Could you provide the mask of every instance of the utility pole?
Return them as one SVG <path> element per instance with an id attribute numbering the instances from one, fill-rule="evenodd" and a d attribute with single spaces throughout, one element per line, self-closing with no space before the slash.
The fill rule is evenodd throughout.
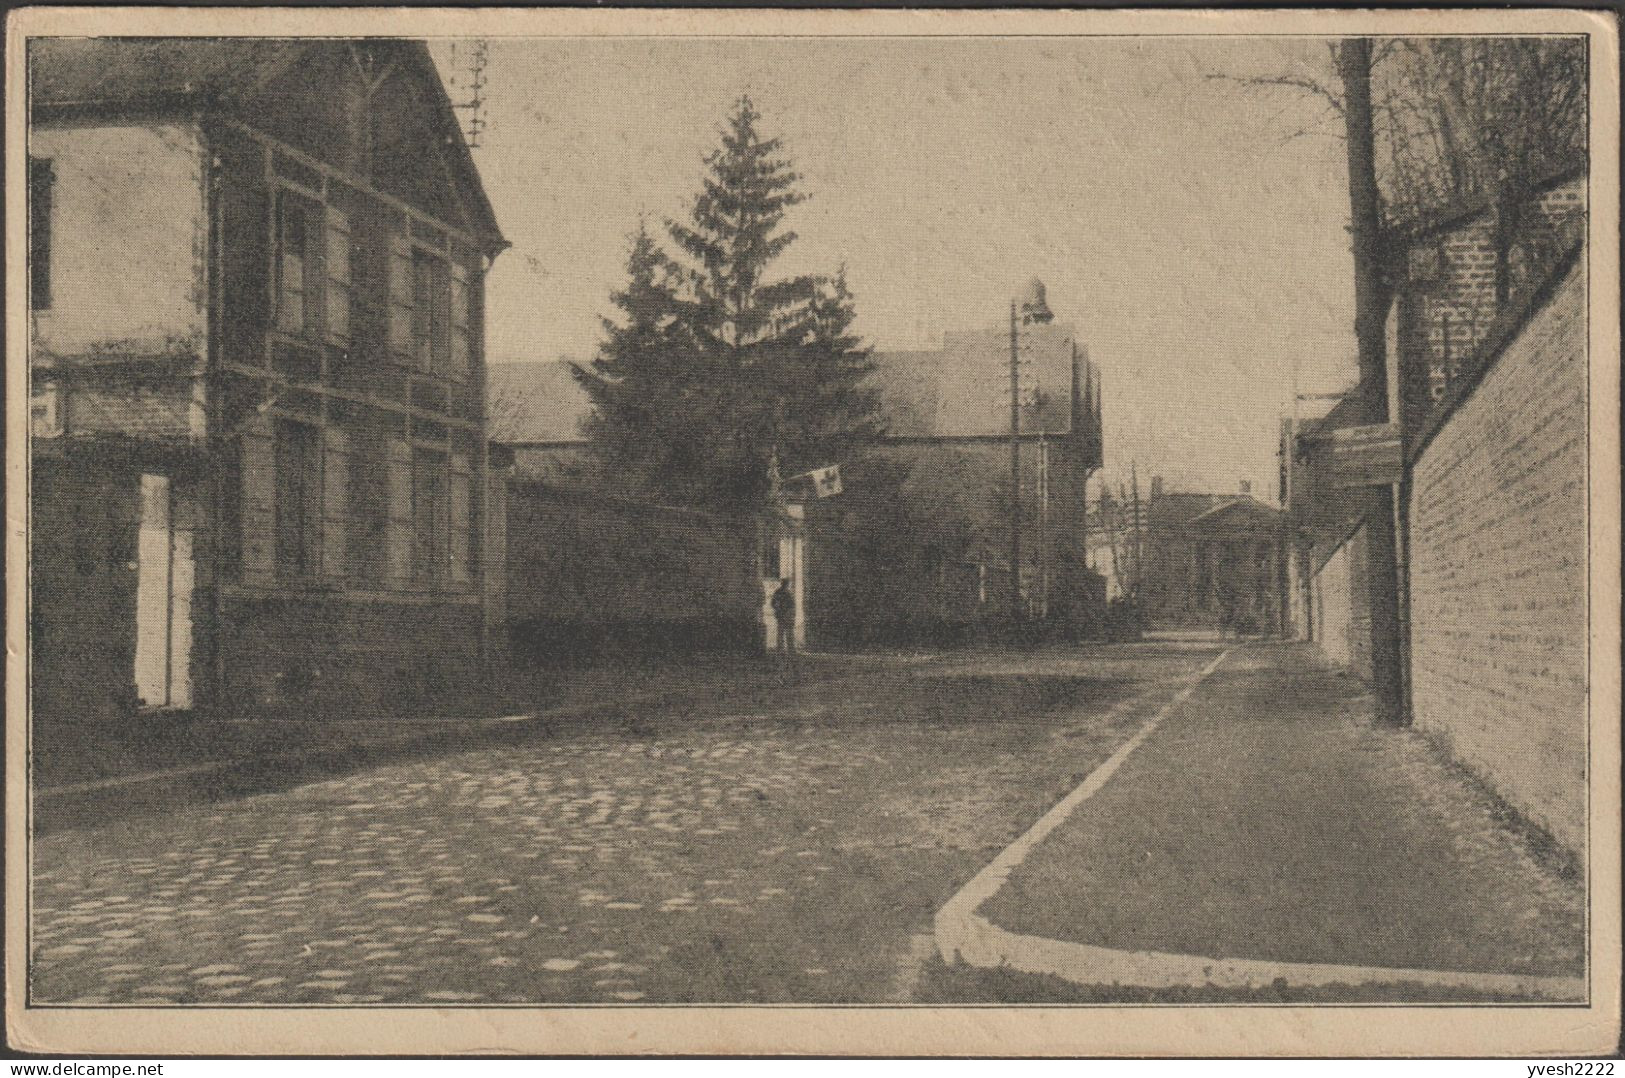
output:
<path id="1" fill-rule="evenodd" d="M 1077 342 L 1073 340 L 1071 345 L 1072 393 L 1071 422 L 1069 426 L 1072 438 L 1075 442 L 1081 432 L 1086 434 L 1090 447 L 1095 443 L 1095 416 L 1093 402 L 1093 388 L 1087 355 L 1083 361 L 1084 394 L 1081 409 L 1078 402 L 1079 357 Z M 1084 508 L 1085 523 L 1080 543 L 1081 560 L 1085 568 L 1089 568 L 1089 540 L 1087 523 L 1088 517 L 1088 481 L 1094 457 L 1092 451 L 1085 459 L 1089 462 L 1084 465 L 1080 495 Z M 1085 433 L 1076 429 L 1081 411 L 1081 420 L 1090 427 Z"/>
<path id="2" fill-rule="evenodd" d="M 1021 591 L 1020 448 L 1019 367 L 1017 305 L 1013 298 L 1010 304 L 1010 323 L 1009 346 L 1011 502 L 1010 527 L 1011 612 L 1014 620 L 1021 620 L 1023 615 Z"/>
<path id="3" fill-rule="evenodd" d="M 1371 39 L 1350 37 L 1336 44 L 1335 57 L 1344 90 L 1344 110 L 1351 210 L 1351 235 L 1354 259 L 1355 329 L 1359 357 L 1360 389 L 1367 424 L 1385 424 L 1391 420 L 1387 389 L 1386 320 L 1391 297 L 1383 276 L 1384 241 L 1375 168 L 1373 112 L 1371 98 Z M 1395 487 L 1386 485 L 1368 488 L 1364 497 L 1373 686 L 1377 721 L 1395 725 L 1407 723 L 1399 610 Z"/>
<path id="4" fill-rule="evenodd" d="M 1047 617 L 1049 613 L 1051 567 L 1050 561 L 1049 514 L 1049 457 L 1046 428 L 1043 424 L 1041 403 L 1038 451 L 1038 497 L 1039 519 L 1038 557 L 1039 565 L 1039 617 Z"/>
<path id="5" fill-rule="evenodd" d="M 1142 581 L 1142 571 L 1144 548 L 1144 524 L 1137 480 L 1137 461 L 1131 461 L 1131 517 L 1133 530 L 1132 553 L 1133 578 L 1136 592 Z"/>

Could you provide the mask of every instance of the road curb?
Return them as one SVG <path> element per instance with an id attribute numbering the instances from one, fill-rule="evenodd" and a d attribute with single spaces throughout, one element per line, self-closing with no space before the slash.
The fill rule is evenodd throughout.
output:
<path id="1" fill-rule="evenodd" d="M 1181 705 L 1234 649 L 1228 648 L 1221 652 L 1104 762 L 966 884 L 938 911 L 934 923 L 939 951 L 946 962 L 963 961 L 976 965 L 997 966 L 1007 963 L 986 959 L 987 948 L 981 945 L 992 931 L 999 931 L 976 912 L 1004 886 L 1010 874 L 1045 836 L 1067 819 L 1085 801 L 1095 794 L 1177 706 Z"/>
<path id="2" fill-rule="evenodd" d="M 951 940 L 945 945 L 939 920 L 938 941 L 946 959 L 950 944 L 955 958 L 971 966 L 1054 976 L 1075 984 L 1123 986 L 1150 989 L 1192 988 L 1259 989 L 1284 984 L 1294 987 L 1360 986 L 1412 984 L 1435 988 L 1465 989 L 1484 994 L 1527 996 L 1556 1001 L 1583 1001 L 1586 997 L 1585 978 L 1284 962 L 1127 951 L 1015 933 L 998 927 L 978 914 L 962 917 L 950 930 Z"/>

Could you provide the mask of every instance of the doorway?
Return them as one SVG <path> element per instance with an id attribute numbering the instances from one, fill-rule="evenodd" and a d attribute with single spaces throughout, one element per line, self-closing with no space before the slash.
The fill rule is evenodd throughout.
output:
<path id="1" fill-rule="evenodd" d="M 137 697 L 142 708 L 189 708 L 193 700 L 190 673 L 191 628 L 190 603 L 194 572 L 191 528 L 178 526 L 177 505 L 170 476 L 144 473 L 141 477 L 140 519 L 137 544 L 136 620 L 134 674 Z"/>

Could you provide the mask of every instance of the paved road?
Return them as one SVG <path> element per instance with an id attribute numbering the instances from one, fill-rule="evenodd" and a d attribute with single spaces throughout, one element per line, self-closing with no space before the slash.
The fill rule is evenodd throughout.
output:
<path id="1" fill-rule="evenodd" d="M 676 713 L 629 709 L 620 722 L 590 730 L 541 732 L 516 744 L 456 752 L 158 818 L 52 834 L 35 843 L 31 987 L 34 1003 L 269 1004 L 734 1001 L 873 1001 L 908 997 L 919 948 L 910 943 L 950 894 L 1130 735 L 1215 649 L 1199 645 L 1149 644 L 1022 656 L 986 653 L 891 666 L 775 699 L 753 690 Z"/>

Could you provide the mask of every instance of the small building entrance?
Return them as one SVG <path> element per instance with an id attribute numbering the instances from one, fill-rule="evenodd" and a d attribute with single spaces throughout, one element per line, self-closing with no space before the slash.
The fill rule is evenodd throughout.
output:
<path id="1" fill-rule="evenodd" d="M 190 708 L 193 694 L 190 678 L 191 625 L 190 602 L 194 571 L 190 529 L 177 528 L 175 500 L 169 476 L 144 473 L 141 477 L 141 510 L 137 546 L 136 626 L 134 660 L 134 680 L 140 705 L 147 708 Z"/>

